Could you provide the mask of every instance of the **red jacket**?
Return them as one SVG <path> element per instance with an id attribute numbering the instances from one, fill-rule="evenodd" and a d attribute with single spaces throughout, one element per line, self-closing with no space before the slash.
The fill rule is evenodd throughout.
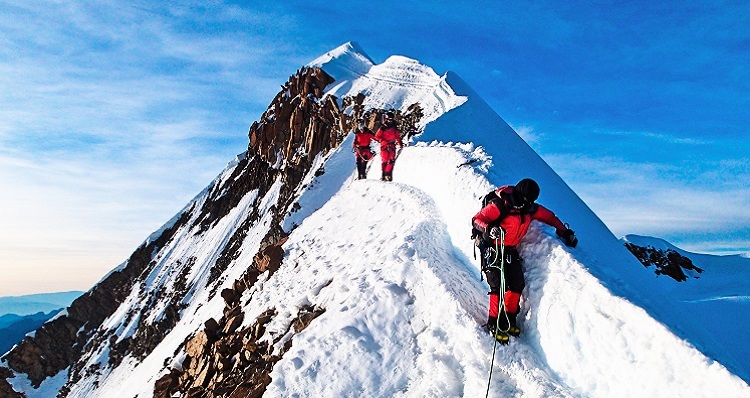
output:
<path id="1" fill-rule="evenodd" d="M 375 135 L 369 130 L 359 131 L 355 130 L 355 137 L 353 143 L 353 148 L 362 147 L 368 147 L 373 139 L 375 139 Z"/>
<path id="2" fill-rule="evenodd" d="M 401 136 L 401 132 L 394 126 L 385 129 L 382 125 L 378 130 L 375 136 L 375 139 L 380 142 L 381 149 L 384 149 L 390 145 L 395 145 L 396 143 L 400 146 L 403 146 L 403 144 Z"/>
<path id="3" fill-rule="evenodd" d="M 514 186 L 504 186 L 494 191 L 501 199 L 493 201 L 478 212 L 472 219 L 473 226 L 484 233 L 489 232 L 487 227 L 501 216 L 501 207 L 506 207 L 510 209 L 506 216 L 500 221 L 499 226 L 506 230 L 504 243 L 506 247 L 515 246 L 520 242 L 527 232 L 532 220 L 538 220 L 555 228 L 558 235 L 562 235 L 566 228 L 559 218 L 551 211 L 541 205 L 533 204 L 529 210 L 522 213 L 519 209 L 513 208 L 510 197 L 514 189 Z M 500 244 L 499 239 L 492 243 Z M 491 226 L 498 225 L 496 223 Z"/>

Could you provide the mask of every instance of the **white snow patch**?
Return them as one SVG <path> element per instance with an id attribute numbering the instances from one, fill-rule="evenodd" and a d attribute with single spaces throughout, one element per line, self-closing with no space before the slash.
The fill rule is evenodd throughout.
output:
<path id="1" fill-rule="evenodd" d="M 16 374 L 16 377 L 8 378 L 7 380 L 16 391 L 23 391 L 27 398 L 46 398 L 55 397 L 57 393 L 67 381 L 67 378 L 69 367 L 57 373 L 55 376 L 52 376 L 45 379 L 38 388 L 34 388 L 25 374 Z"/>

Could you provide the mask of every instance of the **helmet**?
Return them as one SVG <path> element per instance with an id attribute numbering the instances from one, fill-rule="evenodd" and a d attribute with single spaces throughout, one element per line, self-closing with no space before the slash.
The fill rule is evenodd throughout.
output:
<path id="1" fill-rule="evenodd" d="M 383 115 L 382 119 L 382 123 L 387 125 L 391 125 L 395 123 L 395 116 L 394 112 L 390 111 L 389 111 L 384 114 Z"/>
<path id="2" fill-rule="evenodd" d="M 539 196 L 540 190 L 539 186 L 534 180 L 526 178 L 521 180 L 515 185 L 513 194 L 515 203 L 522 205 L 530 204 L 537 200 Z"/>
<path id="3" fill-rule="evenodd" d="M 356 124 L 359 130 L 364 130 L 366 126 L 363 118 L 359 118 L 357 121 L 357 124 Z"/>

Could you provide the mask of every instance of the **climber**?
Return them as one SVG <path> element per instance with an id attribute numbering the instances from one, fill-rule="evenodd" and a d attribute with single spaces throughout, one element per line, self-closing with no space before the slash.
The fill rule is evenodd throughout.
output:
<path id="1" fill-rule="evenodd" d="M 357 122 L 357 126 L 353 130 L 355 137 L 352 145 L 356 160 L 356 164 L 358 172 L 358 179 L 366 179 L 366 170 L 368 162 L 372 159 L 374 155 L 370 145 L 375 136 L 369 128 L 365 124 L 364 119 L 359 118 Z"/>
<path id="2" fill-rule="evenodd" d="M 380 153 L 382 164 L 382 175 L 381 179 L 385 181 L 392 181 L 392 173 L 397 154 L 396 145 L 403 148 L 403 143 L 401 137 L 401 133 L 396 126 L 394 113 L 390 111 L 384 114 L 382 118 L 382 124 L 376 133 L 375 138 L 381 145 Z"/>
<path id="3" fill-rule="evenodd" d="M 521 333 L 517 323 L 517 317 L 520 310 L 520 300 L 525 284 L 522 266 L 522 260 L 516 247 L 527 232 L 532 220 L 538 220 L 555 228 L 557 234 L 568 247 L 577 246 L 577 236 L 553 212 L 535 202 L 539 196 L 540 188 L 533 179 L 523 179 L 514 186 L 503 186 L 488 194 L 482 208 L 472 219 L 475 239 L 482 255 L 482 270 L 485 274 L 490 288 L 489 315 L 487 325 L 488 329 L 500 343 L 507 343 L 510 335 L 515 337 Z M 500 294 L 503 294 L 503 306 L 500 308 Z"/>

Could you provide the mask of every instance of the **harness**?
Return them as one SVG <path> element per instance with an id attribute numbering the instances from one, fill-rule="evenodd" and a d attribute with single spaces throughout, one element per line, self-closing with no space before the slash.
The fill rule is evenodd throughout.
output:
<path id="1" fill-rule="evenodd" d="M 500 214 L 498 218 L 490 222 L 487 227 L 488 230 L 494 227 L 499 226 L 501 221 L 510 214 L 510 206 L 505 199 L 499 196 L 493 191 L 484 196 L 482 207 L 483 208 L 490 204 L 494 203 L 500 210 Z M 483 232 L 475 228 L 472 228 L 472 234 L 471 238 L 475 241 L 475 246 L 474 257 L 476 260 L 476 248 L 478 248 L 483 259 L 486 259 L 485 251 L 488 249 L 492 249 L 490 240 L 485 238 Z M 482 272 L 486 269 L 485 265 L 486 261 L 482 261 Z M 504 242 L 504 233 L 502 239 Z"/>

